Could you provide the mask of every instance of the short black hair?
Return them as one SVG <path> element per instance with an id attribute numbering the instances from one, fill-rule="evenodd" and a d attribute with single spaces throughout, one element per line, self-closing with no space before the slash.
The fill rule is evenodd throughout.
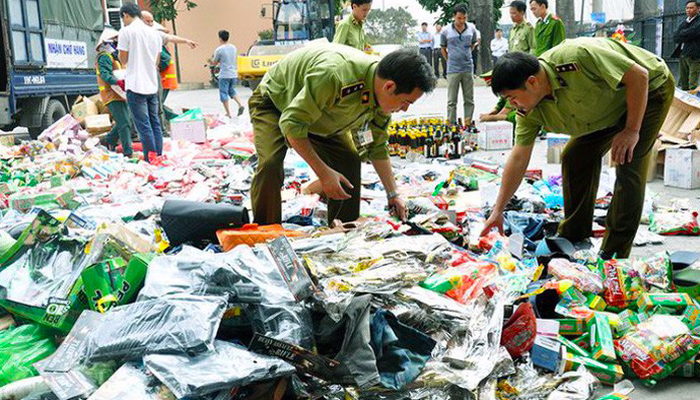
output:
<path id="1" fill-rule="evenodd" d="M 467 15 L 467 4 L 463 3 L 460 3 L 456 5 L 453 10 L 453 14 L 461 13 Z"/>
<path id="2" fill-rule="evenodd" d="M 142 10 L 141 9 L 137 4 L 133 3 L 124 3 L 120 9 L 120 15 L 125 15 L 125 14 L 135 18 L 137 17 L 140 18 Z"/>
<path id="3" fill-rule="evenodd" d="M 361 6 L 365 4 L 370 4 L 374 1 L 372 0 L 351 0 L 351 8 L 353 4 L 354 5 Z"/>
<path id="4" fill-rule="evenodd" d="M 696 6 L 700 6 L 700 2 L 696 0 L 687 0 L 686 3 L 686 5 L 690 3 L 694 3 Z"/>
<path id="5" fill-rule="evenodd" d="M 438 83 L 433 71 L 433 67 L 428 62 L 416 49 L 407 48 L 403 48 L 393 52 L 382 58 L 377 67 L 377 74 L 380 78 L 393 81 L 397 85 L 395 94 L 410 94 L 417 88 L 426 93 L 432 92 Z"/>
<path id="6" fill-rule="evenodd" d="M 531 54 L 519 52 L 510 52 L 498 58 L 492 73 L 491 84 L 493 93 L 497 95 L 506 90 L 524 89 L 525 83 L 530 76 L 537 75 L 542 68 L 537 58 Z"/>
<path id="7" fill-rule="evenodd" d="M 496 30 L 494 31 L 498 32 L 502 32 L 504 31 L 500 28 L 496 28 Z"/>
<path id="8" fill-rule="evenodd" d="M 523 13 L 527 11 L 527 6 L 525 2 L 524 1 L 516 0 L 517 1 L 513 1 L 510 5 L 511 8 L 514 8 L 519 12 Z"/>
<path id="9" fill-rule="evenodd" d="M 543 5 L 547 8 L 549 8 L 549 5 L 548 0 L 530 0 L 530 4 L 532 2 L 536 2 L 537 4 L 541 6 Z"/>
<path id="10" fill-rule="evenodd" d="M 230 35 L 228 31 L 226 30 L 220 30 L 218 33 L 219 38 L 223 41 L 226 42 L 229 40 Z"/>
<path id="11" fill-rule="evenodd" d="M 424 22 L 420 25 L 423 26 L 428 26 L 428 23 L 426 22 Z"/>

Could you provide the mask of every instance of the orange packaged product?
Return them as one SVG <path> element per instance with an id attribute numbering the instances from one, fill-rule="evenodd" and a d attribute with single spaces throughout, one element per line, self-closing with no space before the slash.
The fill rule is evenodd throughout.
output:
<path id="1" fill-rule="evenodd" d="M 223 251 L 227 252 L 235 247 L 239 245 L 246 245 L 253 246 L 258 243 L 264 243 L 282 236 L 291 238 L 305 236 L 303 232 L 285 229 L 282 225 L 277 224 L 273 225 L 264 225 L 252 224 L 245 224 L 242 228 L 236 229 L 217 230 L 216 234 Z"/>

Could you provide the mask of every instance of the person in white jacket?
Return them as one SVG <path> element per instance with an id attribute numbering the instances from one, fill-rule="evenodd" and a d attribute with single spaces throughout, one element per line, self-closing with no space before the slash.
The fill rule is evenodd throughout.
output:
<path id="1" fill-rule="evenodd" d="M 503 32 L 499 27 L 495 32 L 495 38 L 491 41 L 490 46 L 494 66 L 498 59 L 498 58 L 502 56 L 507 53 L 508 49 L 508 40 L 503 37 Z"/>

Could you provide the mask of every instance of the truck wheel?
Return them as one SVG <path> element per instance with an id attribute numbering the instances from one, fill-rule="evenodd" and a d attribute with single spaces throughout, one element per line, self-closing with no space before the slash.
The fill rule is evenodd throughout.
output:
<path id="1" fill-rule="evenodd" d="M 50 126 L 61 118 L 67 114 L 66 108 L 64 106 L 59 100 L 53 99 L 48 102 L 46 111 L 42 118 L 42 123 L 41 127 L 42 131 Z"/>

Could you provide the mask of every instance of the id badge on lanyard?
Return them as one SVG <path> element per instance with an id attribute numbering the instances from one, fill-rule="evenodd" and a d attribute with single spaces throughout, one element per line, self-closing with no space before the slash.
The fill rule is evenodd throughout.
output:
<path id="1" fill-rule="evenodd" d="M 369 122 L 366 122 L 362 128 L 362 129 L 355 131 L 354 133 L 356 145 L 358 147 L 365 147 L 373 143 L 373 135 L 371 130 L 369 127 Z"/>

